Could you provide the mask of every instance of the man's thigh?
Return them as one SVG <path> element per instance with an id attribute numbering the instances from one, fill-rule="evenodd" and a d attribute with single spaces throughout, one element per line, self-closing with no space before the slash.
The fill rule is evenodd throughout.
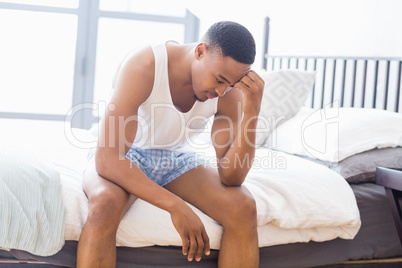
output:
<path id="1" fill-rule="evenodd" d="M 201 165 L 187 172 L 168 184 L 164 186 L 165 188 L 201 210 L 203 212 L 219 222 L 221 222 L 220 217 L 224 217 L 225 211 L 229 206 L 233 206 L 236 202 L 240 203 L 248 199 L 253 199 L 249 191 L 244 186 L 236 187 L 228 187 L 221 183 L 217 169 L 209 168 Z"/>

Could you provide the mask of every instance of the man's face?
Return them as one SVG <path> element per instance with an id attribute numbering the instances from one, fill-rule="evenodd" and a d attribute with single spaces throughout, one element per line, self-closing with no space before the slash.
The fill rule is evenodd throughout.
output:
<path id="1" fill-rule="evenodd" d="M 192 69 L 193 88 L 196 99 L 200 101 L 203 101 L 217 97 L 222 97 L 229 90 L 245 75 L 250 71 L 251 66 L 248 64 L 239 63 L 230 57 L 222 57 L 219 53 L 207 51 L 205 47 L 197 47 L 197 49 L 203 49 L 197 57 Z"/>

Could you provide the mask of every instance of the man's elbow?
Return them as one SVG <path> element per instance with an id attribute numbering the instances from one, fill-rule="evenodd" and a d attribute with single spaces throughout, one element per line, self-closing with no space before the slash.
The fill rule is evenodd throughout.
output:
<path id="1" fill-rule="evenodd" d="M 228 187 L 239 187 L 241 186 L 245 179 L 245 178 L 234 175 L 226 175 L 222 174 L 220 175 L 221 183 Z"/>
<path id="2" fill-rule="evenodd" d="M 110 168 L 110 162 L 107 152 L 106 152 L 102 149 L 97 148 L 95 155 L 95 169 L 97 173 L 103 177 L 108 177 L 108 173 Z"/>
<path id="3" fill-rule="evenodd" d="M 222 184 L 226 186 L 227 187 L 239 187 L 243 184 L 241 183 L 233 182 L 229 181 L 229 182 L 222 181 Z"/>

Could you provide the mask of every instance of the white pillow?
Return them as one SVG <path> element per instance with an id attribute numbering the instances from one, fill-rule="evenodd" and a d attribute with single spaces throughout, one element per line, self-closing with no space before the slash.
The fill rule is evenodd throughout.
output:
<path id="1" fill-rule="evenodd" d="M 268 139 L 267 146 L 273 149 L 289 153 L 294 154 L 312 157 L 323 161 L 338 162 L 352 155 L 376 148 L 381 148 L 402 146 L 402 114 L 377 109 L 355 108 L 326 108 L 318 110 L 304 108 L 295 116 L 277 128 Z"/>
<path id="2" fill-rule="evenodd" d="M 257 147 L 262 146 L 265 142 L 272 131 L 278 126 L 296 114 L 301 109 L 312 89 L 315 79 L 315 72 L 299 70 L 281 70 L 277 71 L 263 73 L 259 75 L 265 80 L 265 86 L 259 117 L 256 141 Z"/>

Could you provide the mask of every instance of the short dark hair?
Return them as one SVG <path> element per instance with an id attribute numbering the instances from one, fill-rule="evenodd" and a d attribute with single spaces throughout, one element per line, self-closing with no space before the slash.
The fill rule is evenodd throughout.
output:
<path id="1" fill-rule="evenodd" d="M 248 64 L 254 63 L 256 52 L 255 40 L 250 32 L 243 26 L 238 23 L 230 21 L 223 21 L 215 23 L 211 26 L 201 40 L 207 45 L 207 48 L 213 51 L 220 51 L 224 57 L 227 56 L 232 58 L 238 62 Z"/>

